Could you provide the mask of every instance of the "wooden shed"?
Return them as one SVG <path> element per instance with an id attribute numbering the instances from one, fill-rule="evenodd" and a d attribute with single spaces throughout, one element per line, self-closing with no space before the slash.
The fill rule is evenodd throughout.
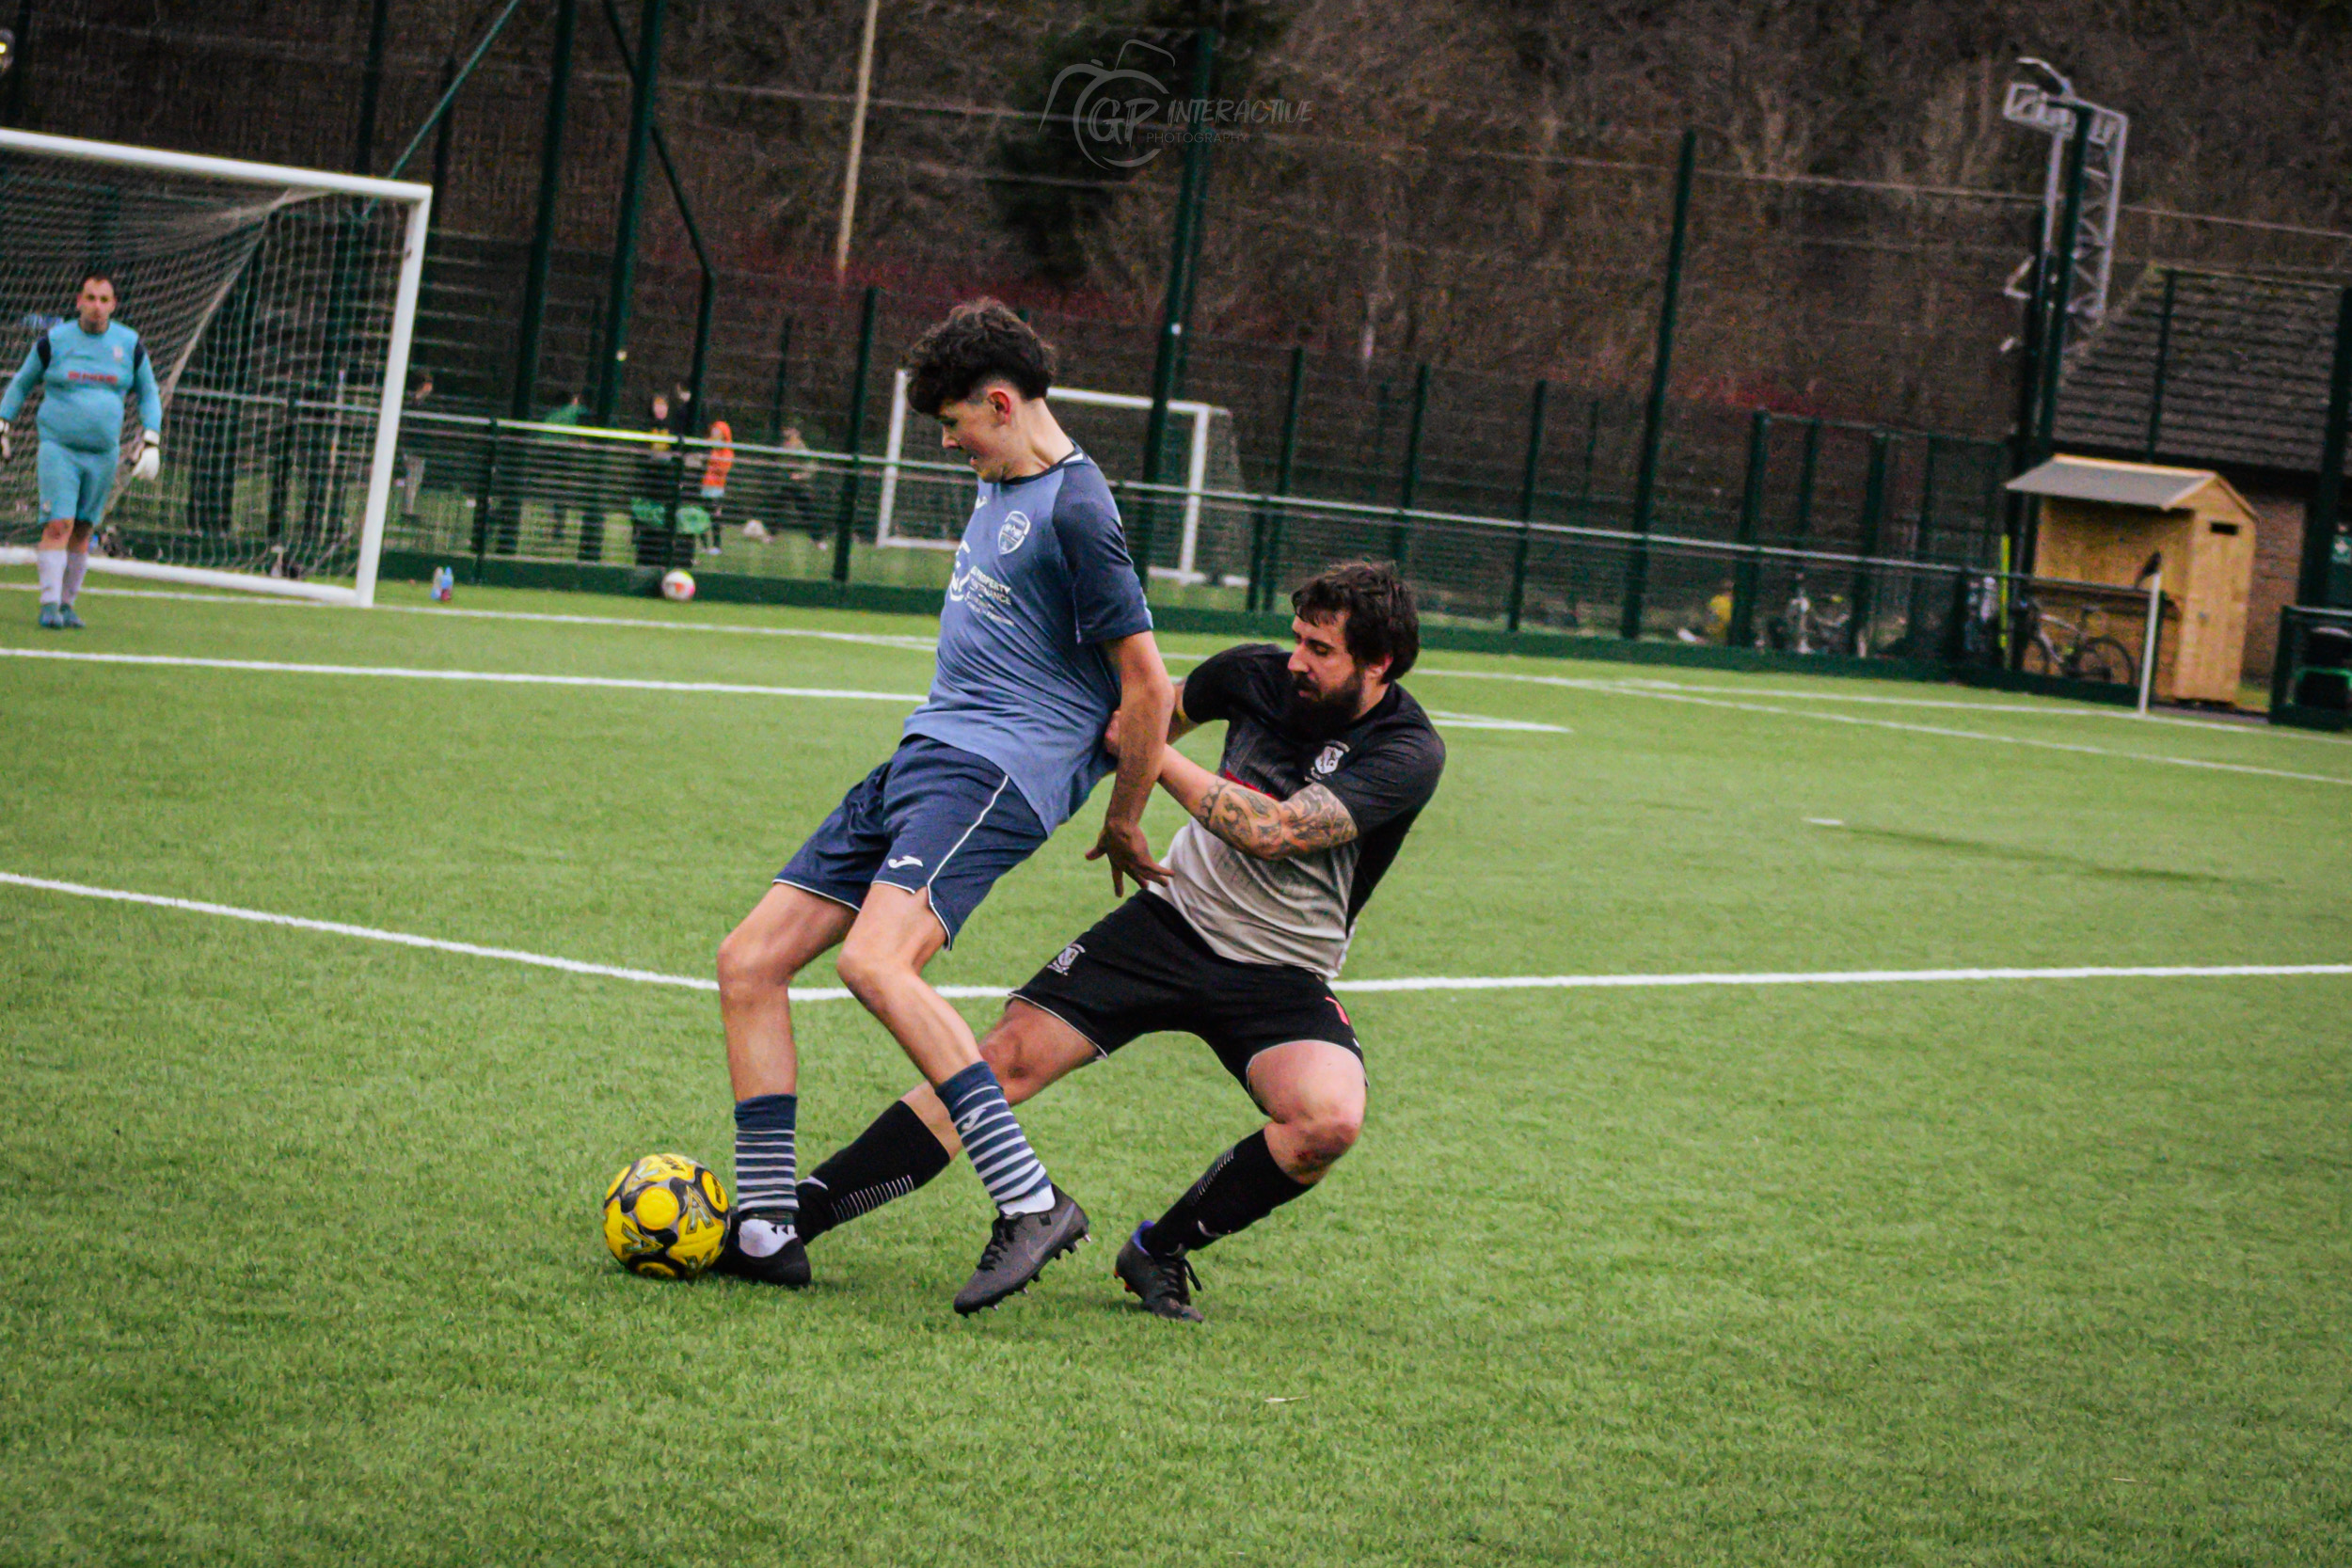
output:
<path id="1" fill-rule="evenodd" d="M 2234 703 L 2240 692 L 2247 615 L 2255 562 L 2256 515 L 2242 497 L 2214 471 L 2059 455 L 2009 483 L 2009 489 L 2042 499 L 2033 556 L 2034 576 L 2130 588 L 2153 554 L 2161 557 L 2167 613 L 2154 688 L 2158 696 L 2184 701 Z"/>

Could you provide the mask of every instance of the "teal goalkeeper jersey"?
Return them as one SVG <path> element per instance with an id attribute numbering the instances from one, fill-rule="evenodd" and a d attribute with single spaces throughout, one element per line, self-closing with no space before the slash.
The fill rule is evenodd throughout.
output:
<path id="1" fill-rule="evenodd" d="M 71 318 L 55 325 L 39 339 L 0 399 L 0 420 L 14 420 L 37 382 L 44 392 L 37 422 L 40 437 L 76 451 L 93 453 L 117 453 L 122 442 L 125 392 L 136 388 L 141 424 L 149 431 L 159 431 L 163 410 L 152 367 L 135 330 L 114 322 L 102 333 L 90 334 Z"/>

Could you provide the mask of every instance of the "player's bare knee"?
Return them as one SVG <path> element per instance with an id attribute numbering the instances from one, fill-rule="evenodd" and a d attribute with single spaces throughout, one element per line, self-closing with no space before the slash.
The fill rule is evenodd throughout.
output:
<path id="1" fill-rule="evenodd" d="M 994 1073 L 1009 1103 L 1017 1104 L 1036 1094 L 1050 1082 L 1049 1066 L 1039 1040 L 1024 1017 L 1025 1009 L 1010 1006 L 981 1043 L 981 1055 Z"/>
<path id="2" fill-rule="evenodd" d="M 882 942 L 864 940 L 854 928 L 836 955 L 836 969 L 845 987 L 863 1004 L 871 1008 L 887 996 L 899 981 L 914 973 L 903 958 Z"/>
<path id="3" fill-rule="evenodd" d="M 1299 1161 L 1319 1171 L 1335 1164 L 1351 1149 L 1360 1133 L 1362 1118 L 1361 1108 L 1331 1107 L 1305 1111 L 1283 1124 Z"/>
<path id="4" fill-rule="evenodd" d="M 788 985 L 793 974 L 775 942 L 747 927 L 739 927 L 720 943 L 717 956 L 717 976 L 723 996 L 741 997 Z"/>

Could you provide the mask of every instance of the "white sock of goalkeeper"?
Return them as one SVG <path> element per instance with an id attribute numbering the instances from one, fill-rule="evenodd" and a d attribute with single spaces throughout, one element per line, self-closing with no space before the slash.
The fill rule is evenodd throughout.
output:
<path id="1" fill-rule="evenodd" d="M 772 1094 L 741 1100 L 735 1104 L 735 1204 L 739 1212 L 757 1212 L 756 1217 L 744 1217 L 738 1228 L 738 1243 L 750 1257 L 770 1257 L 792 1238 L 797 1208 L 795 1143 L 797 1102 L 795 1094 Z"/>
<path id="2" fill-rule="evenodd" d="M 69 606 L 75 601 L 87 574 L 89 557 L 87 549 L 66 551 L 60 588 L 62 603 Z"/>
<path id="3" fill-rule="evenodd" d="M 42 606 L 62 604 L 63 585 L 67 568 L 68 551 L 43 548 L 36 551 L 37 573 L 40 586 L 39 597 Z"/>
<path id="4" fill-rule="evenodd" d="M 1055 1201 L 1049 1177 L 1028 1144 L 1007 1101 L 992 1068 L 984 1060 L 963 1069 L 937 1086 L 937 1092 L 954 1124 L 974 1168 L 1001 1212 L 1007 1215 L 1045 1212 Z"/>

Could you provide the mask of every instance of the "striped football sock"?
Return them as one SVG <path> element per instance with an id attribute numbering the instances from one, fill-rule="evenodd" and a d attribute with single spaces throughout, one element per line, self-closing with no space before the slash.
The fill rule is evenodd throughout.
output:
<path id="1" fill-rule="evenodd" d="M 937 1086 L 937 1091 L 983 1184 L 1001 1212 L 1008 1214 L 1041 1212 L 1053 1207 L 1052 1183 L 1014 1117 L 992 1068 L 984 1061 L 971 1065 Z"/>
<path id="2" fill-rule="evenodd" d="M 772 1094 L 739 1101 L 735 1107 L 735 1203 L 739 1212 L 755 1212 L 771 1225 L 761 1227 L 760 1243 L 771 1239 L 766 1232 L 771 1227 L 776 1246 L 788 1234 L 797 1212 L 795 1144 L 797 1097 L 792 1094 Z M 742 1239 L 745 1248 L 754 1252 L 752 1227 L 756 1222 L 746 1220 Z"/>

